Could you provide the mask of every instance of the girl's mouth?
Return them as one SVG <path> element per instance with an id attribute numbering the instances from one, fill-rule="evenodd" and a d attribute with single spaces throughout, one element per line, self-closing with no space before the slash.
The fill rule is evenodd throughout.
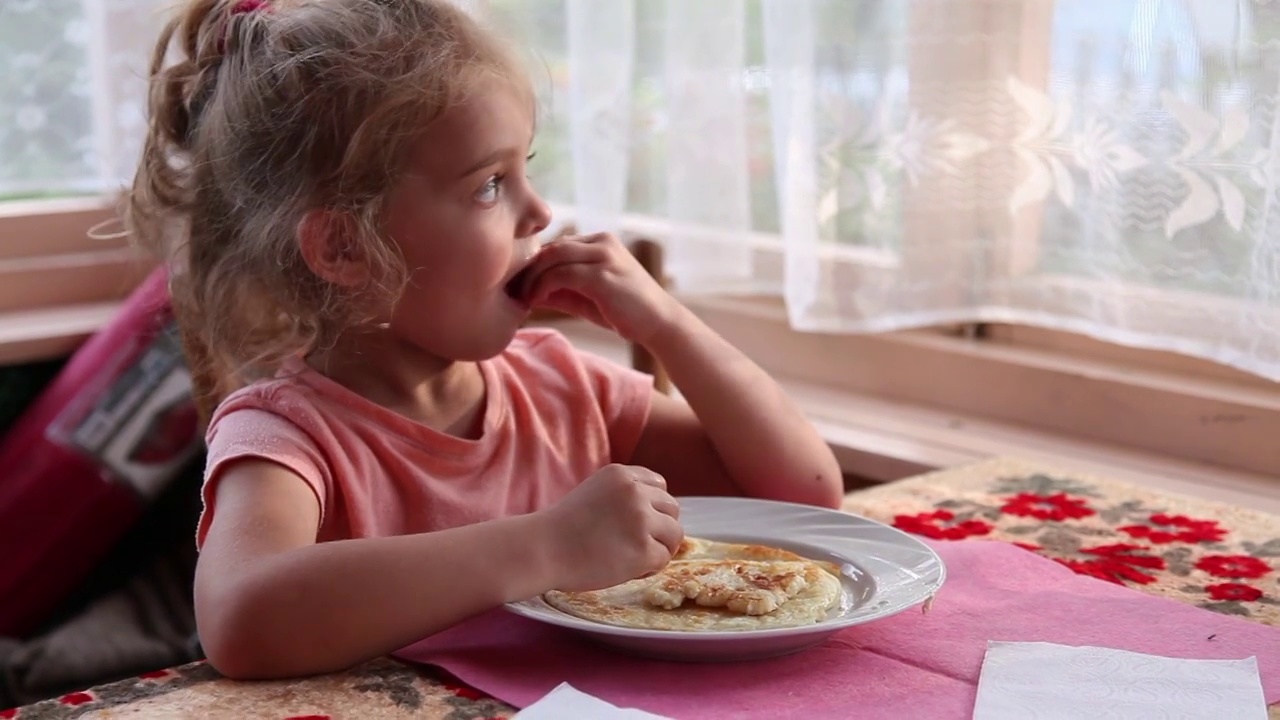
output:
<path id="1" fill-rule="evenodd" d="M 511 298 L 521 302 L 525 301 L 528 292 L 527 281 L 530 276 L 531 265 L 526 265 L 509 280 L 504 287 L 504 292 Z"/>
<path id="2" fill-rule="evenodd" d="M 507 296 L 523 304 L 527 301 L 531 289 L 530 282 L 534 260 L 542 249 L 540 246 L 535 248 L 525 260 L 523 267 L 508 280 L 503 289 Z"/>

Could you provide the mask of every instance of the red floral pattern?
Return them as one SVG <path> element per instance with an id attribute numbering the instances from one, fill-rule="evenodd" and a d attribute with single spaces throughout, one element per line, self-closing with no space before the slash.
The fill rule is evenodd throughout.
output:
<path id="1" fill-rule="evenodd" d="M 955 519 L 954 513 L 941 509 L 936 511 L 914 515 L 899 515 L 894 518 L 893 525 L 901 530 L 925 537 L 941 540 L 959 540 L 975 536 L 987 535 L 995 528 L 984 521 L 971 519 L 952 524 Z"/>
<path id="2" fill-rule="evenodd" d="M 1126 581 L 1145 585 L 1156 581 L 1156 576 L 1143 570 L 1165 570 L 1168 563 L 1162 558 L 1147 553 L 1144 547 L 1122 543 L 1102 546 L 1081 550 L 1081 553 L 1095 557 L 1091 559 L 1054 558 L 1060 563 L 1080 574 L 1123 585 Z"/>
<path id="3" fill-rule="evenodd" d="M 1205 586 L 1205 590 L 1212 599 L 1222 601 L 1254 602 L 1262 598 L 1263 594 L 1260 589 L 1246 584 L 1236 583 L 1223 583 Z"/>
<path id="4" fill-rule="evenodd" d="M 92 694 L 88 692 L 75 692 L 61 696 L 58 701 L 65 705 L 77 706 L 94 702 L 94 698 Z"/>
<path id="5" fill-rule="evenodd" d="M 1170 515 L 1158 513 L 1149 516 L 1148 525 L 1128 525 L 1117 529 L 1135 539 L 1143 539 L 1156 544 L 1167 544 L 1175 542 L 1196 543 L 1213 543 L 1221 541 L 1228 532 L 1219 526 L 1217 522 L 1212 520 L 1198 520 L 1179 515 Z"/>
<path id="6" fill-rule="evenodd" d="M 470 687 L 454 681 L 446 680 L 442 682 L 443 687 L 457 697 L 472 701 L 488 699 L 489 695 Z"/>
<path id="7" fill-rule="evenodd" d="M 1010 497 L 1000 509 L 1004 513 L 1043 520 L 1060 521 L 1084 518 L 1094 515 L 1095 511 L 1089 507 L 1085 499 L 1073 497 L 1061 492 L 1049 495 L 1044 495 L 1031 492 L 1024 492 Z"/>
<path id="8" fill-rule="evenodd" d="M 1271 571 L 1270 565 L 1264 561 L 1255 557 L 1239 555 L 1206 555 L 1196 562 L 1195 568 L 1216 576 L 1226 578 L 1241 578 L 1256 579 L 1262 577 Z"/>

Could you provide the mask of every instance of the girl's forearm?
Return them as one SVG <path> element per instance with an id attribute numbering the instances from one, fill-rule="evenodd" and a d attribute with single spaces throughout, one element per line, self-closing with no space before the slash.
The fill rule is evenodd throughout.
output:
<path id="1" fill-rule="evenodd" d="M 196 598 L 202 641 L 213 665 L 225 674 L 241 679 L 301 676 L 340 670 L 401 648 L 480 612 L 543 592 L 554 585 L 554 550 L 539 538 L 548 537 L 538 515 L 528 515 L 426 534 L 321 543 L 279 553 L 248 563 L 239 574 Z"/>
<path id="2" fill-rule="evenodd" d="M 692 311 L 680 306 L 666 329 L 648 342 L 646 347 L 656 357 L 698 417 L 734 482 L 746 493 L 753 496 L 833 507 L 840 504 L 843 482 L 840 469 L 832 451 L 795 404 L 766 372 L 702 322 Z"/>

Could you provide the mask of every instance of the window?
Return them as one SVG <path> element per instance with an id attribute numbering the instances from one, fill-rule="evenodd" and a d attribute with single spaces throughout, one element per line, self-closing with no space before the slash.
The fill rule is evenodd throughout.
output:
<path id="1" fill-rule="evenodd" d="M 92 103 L 88 101 L 87 83 L 88 51 L 83 13 L 79 0 L 54 0 L 47 2 L 12 2 L 0 7 L 0 65 L 10 70 L 0 76 L 0 97 L 6 98 L 0 116 L 0 155 L 6 159 L 0 170 L 0 201 L 100 191 L 102 186 L 95 176 L 93 149 Z"/>
<path id="2" fill-rule="evenodd" d="M 0 74 L 0 241 L 0 339 L 33 338 L 41 334 L 37 324 L 84 329 L 84 324 L 68 320 L 67 307 L 82 307 L 87 318 L 103 317 L 103 304 L 121 299 L 149 268 L 119 235 L 109 199 L 130 175 L 144 126 L 142 100 L 147 57 L 160 17 L 158 0 L 8 0 L 0 4 L 0 66 L 10 71 Z M 37 346 L 63 348 L 63 344 Z"/>
<path id="3" fill-rule="evenodd" d="M 1269 162 L 1269 119 L 1280 66 L 1280 4 L 1211 0 L 930 0 L 722 0 L 709 2 L 536 0 L 471 0 L 526 47 L 542 104 L 531 174 L 564 221 L 581 215 L 583 194 L 606 205 L 624 231 L 668 241 L 679 293 L 777 373 L 895 403 L 914 403 L 1249 471 L 1280 475 L 1280 459 L 1267 439 L 1280 430 L 1280 400 L 1275 385 L 1219 365 L 1072 334 L 1131 313 L 1147 320 L 1104 339 L 1146 342 L 1185 319 L 1211 326 L 1243 302 L 1260 342 L 1280 337 L 1280 319 L 1259 278 L 1280 268 L 1280 244 L 1251 242 L 1270 233 Z M 52 327 L 49 314 L 80 306 L 96 321 L 149 269 L 116 235 L 110 196 L 130 174 L 141 136 L 144 65 L 167 3 L 163 0 L 3 0 L 0 4 L 0 65 L 20 70 L 0 78 L 0 347 L 13 338 L 12 325 Z M 622 102 L 594 104 L 571 85 L 585 58 L 597 78 L 626 78 Z M 778 95 L 789 62 L 800 63 L 812 79 L 800 95 Z M 1082 308 L 1100 313 L 1050 330 L 1037 326 L 1043 315 Z M 799 160 L 812 185 L 799 203 L 782 171 Z M 1215 123 L 1188 156 L 1180 155 L 1205 114 Z M 594 34 L 618 45 L 590 47 Z M 994 312 L 1016 301 L 1021 313 Z M 1184 100 L 1170 105 L 1160 89 Z"/>
<path id="4" fill-rule="evenodd" d="M 10 71 L 0 75 L 0 157 L 0 199 L 22 199 L 105 194 L 115 189 L 130 176 L 144 126 L 142 99 L 145 88 L 145 67 L 164 3 L 157 0 L 8 0 L 0 5 L 0 65 Z"/>

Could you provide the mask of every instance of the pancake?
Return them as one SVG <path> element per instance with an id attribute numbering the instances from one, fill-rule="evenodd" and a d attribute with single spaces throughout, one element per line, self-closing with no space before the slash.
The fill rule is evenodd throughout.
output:
<path id="1" fill-rule="evenodd" d="M 743 615 L 762 615 L 772 612 L 803 590 L 809 583 L 806 573 L 807 565 L 801 562 L 773 562 L 721 560 L 717 561 L 674 561 L 647 585 L 643 595 L 645 604 L 670 610 L 680 608 L 688 599 L 703 607 L 720 607 Z"/>
<path id="2" fill-rule="evenodd" d="M 581 592 L 550 591 L 543 596 L 547 603 L 561 611 L 586 620 L 623 627 L 692 632 L 758 630 L 811 625 L 824 619 L 830 609 L 838 605 L 842 597 L 838 567 L 773 547 L 724 543 L 688 537 L 667 567 L 652 577 L 633 580 L 605 589 Z"/>

